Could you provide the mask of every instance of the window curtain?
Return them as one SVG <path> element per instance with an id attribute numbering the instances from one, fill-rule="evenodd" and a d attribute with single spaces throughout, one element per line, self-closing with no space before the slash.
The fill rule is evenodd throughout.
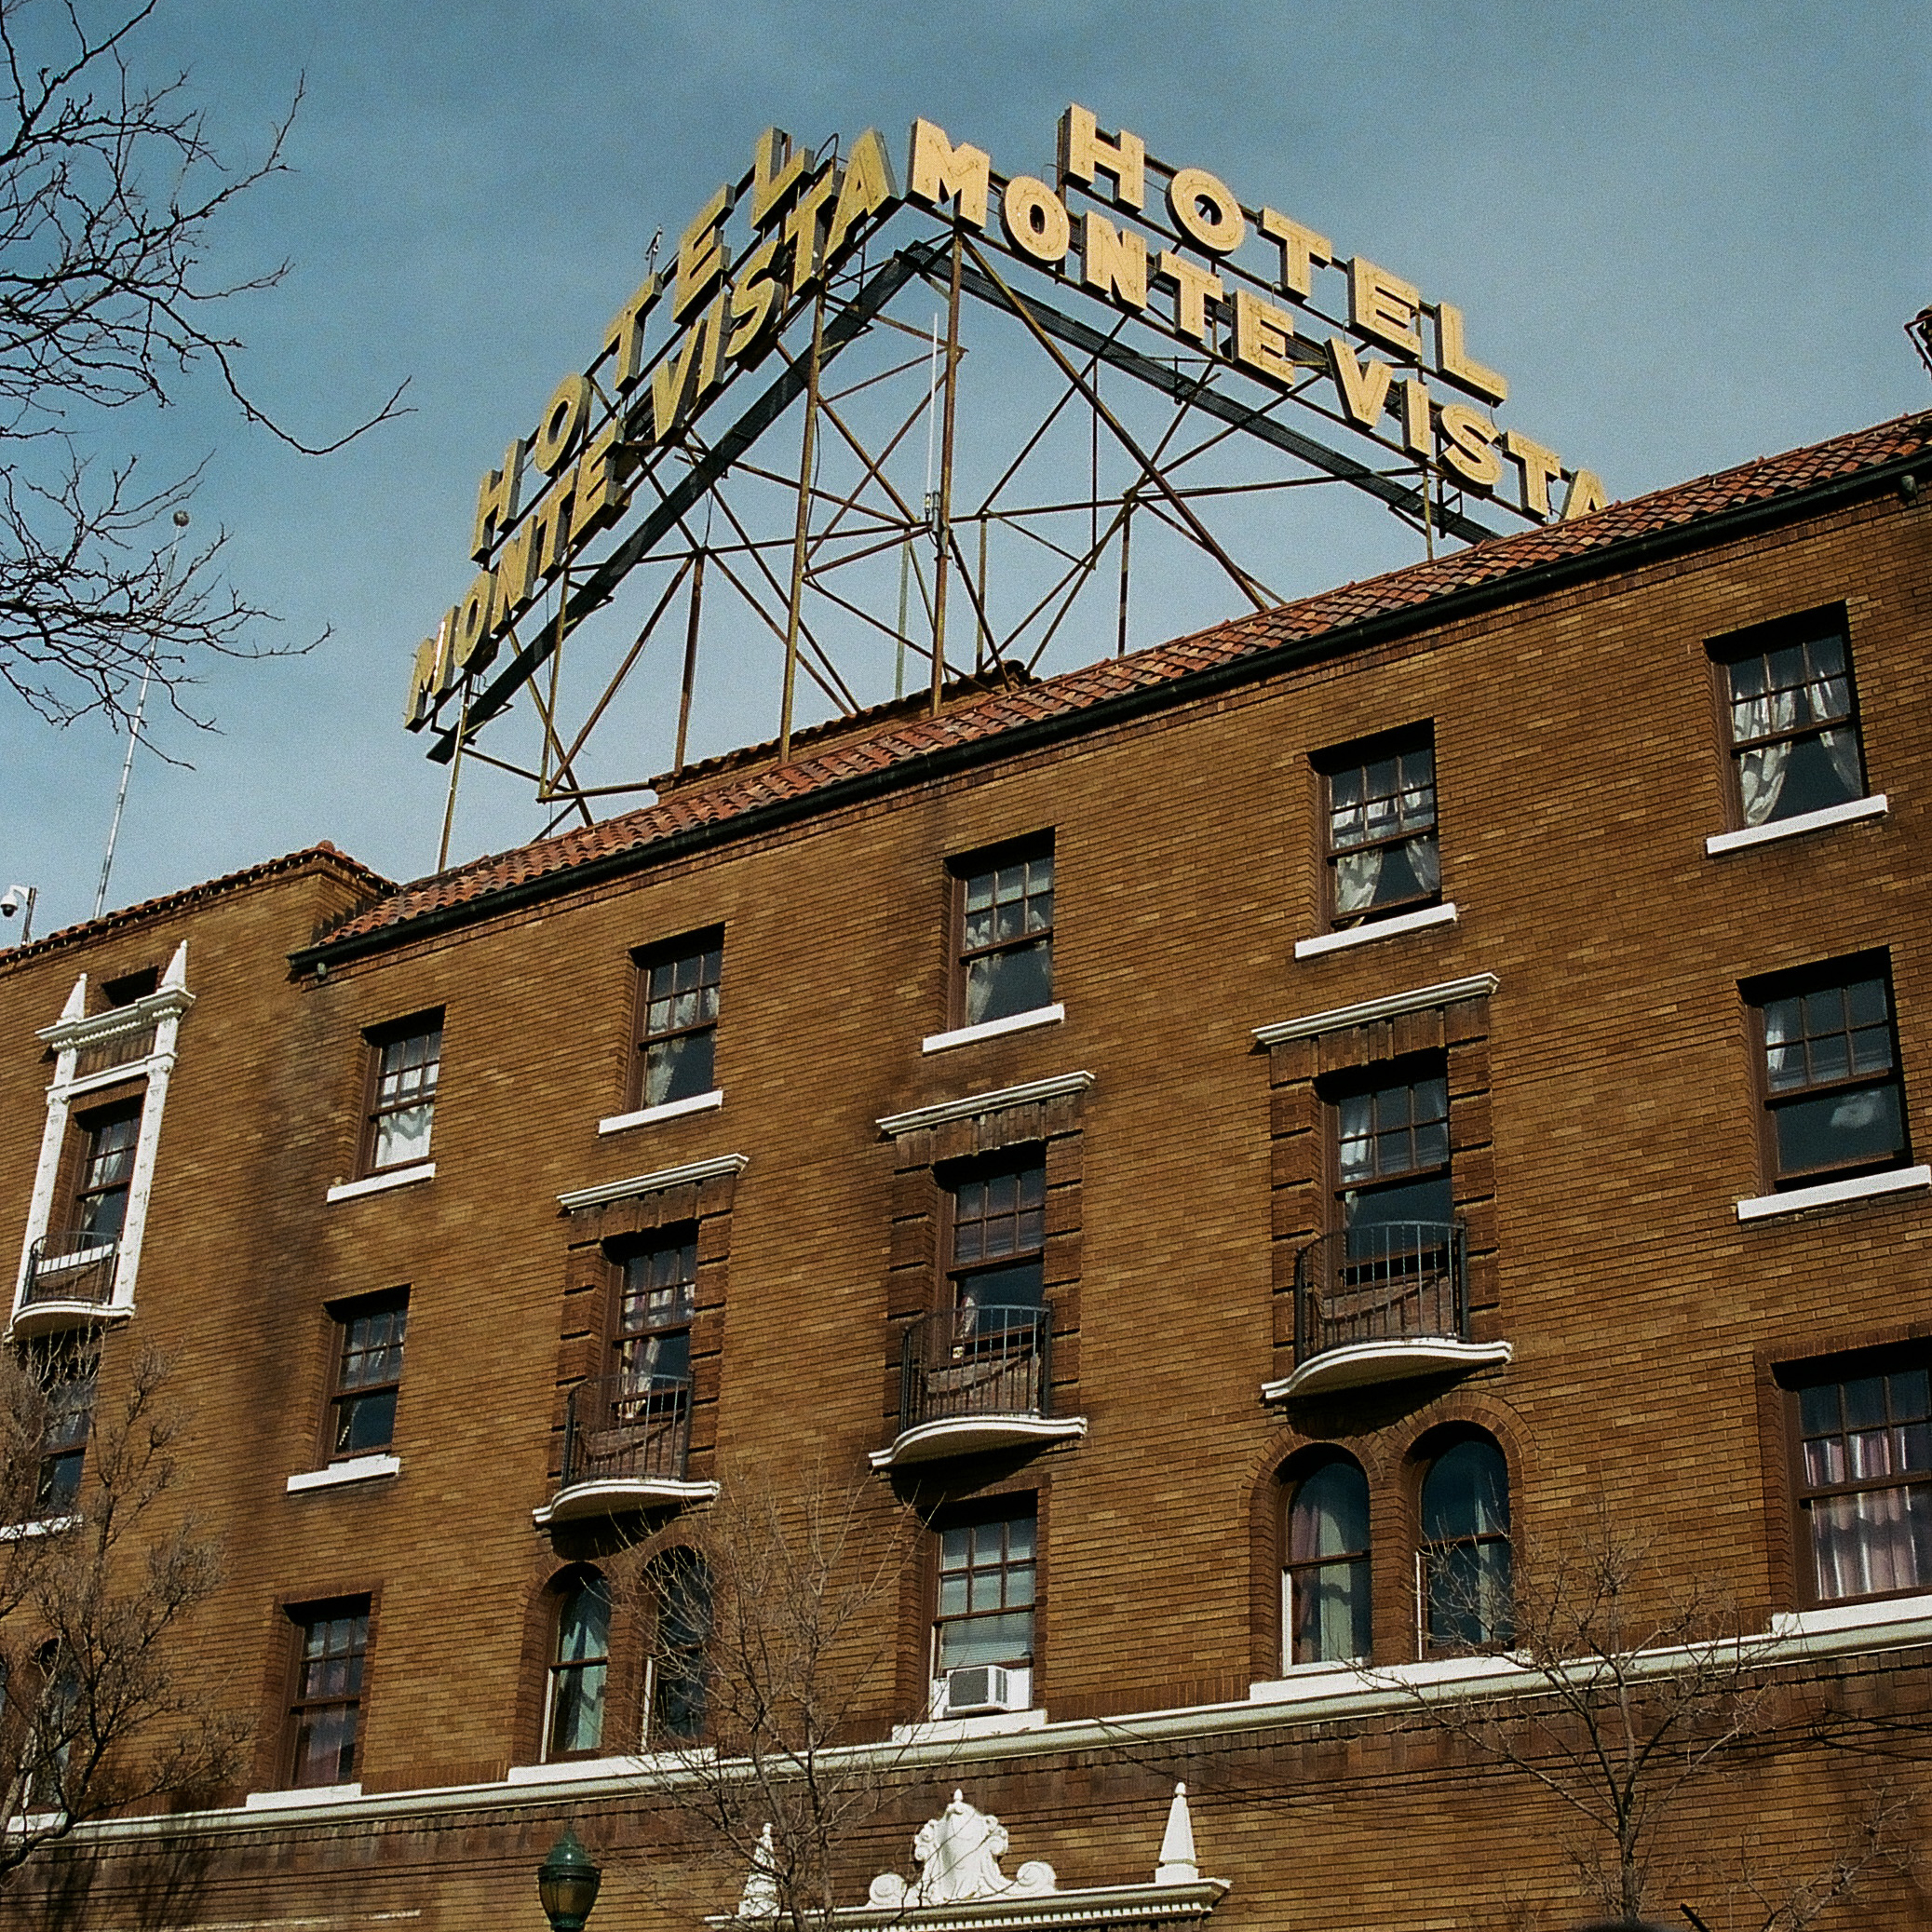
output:
<path id="1" fill-rule="evenodd" d="M 1367 1655 L 1369 1644 L 1369 1564 L 1359 1555 L 1369 1545 L 1367 1481 L 1355 1465 L 1338 1462 L 1327 1466 L 1300 1485 L 1290 1518 L 1290 1560 L 1297 1567 L 1288 1574 L 1288 1626 L 1292 1634 L 1290 1662 L 1342 1661 Z"/>
<path id="2" fill-rule="evenodd" d="M 1915 1485 L 1859 1492 L 1815 1500 L 1809 1507 L 1819 1600 L 1827 1601 L 1924 1588 L 1932 1583 L 1932 1486 Z"/>
<path id="3" fill-rule="evenodd" d="M 1424 891 L 1436 891 L 1439 883 L 1439 857 L 1433 830 L 1394 845 L 1336 855 L 1334 862 L 1336 915 L 1348 916 L 1368 910 L 1374 905 L 1387 854 L 1398 853 L 1407 862 L 1417 885 Z"/>
<path id="4" fill-rule="evenodd" d="M 1771 818 L 1782 791 L 1792 749 L 1790 738 L 1780 736 L 1771 742 L 1748 748 L 1738 754 L 1743 817 L 1748 827 L 1764 823 Z M 1739 740 L 1791 731 L 1797 724 L 1798 692 L 1791 688 L 1783 688 L 1732 701 L 1733 735 Z"/>

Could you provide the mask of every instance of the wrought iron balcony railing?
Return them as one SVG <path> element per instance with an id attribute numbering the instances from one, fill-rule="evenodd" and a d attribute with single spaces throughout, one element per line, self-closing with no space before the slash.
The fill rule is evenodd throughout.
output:
<path id="1" fill-rule="evenodd" d="M 1328 1236 L 1304 1247 L 1296 1257 L 1295 1347 L 1298 1364 L 1330 1350 L 1365 1344 L 1429 1340 L 1469 1341 L 1464 1226 L 1459 1223 L 1406 1222 L 1367 1226 Z"/>
<path id="2" fill-rule="evenodd" d="M 568 1398 L 561 1488 L 595 1481 L 682 1482 L 685 1479 L 691 1424 L 691 1384 L 690 1377 L 622 1371 L 578 1384 Z"/>
<path id="3" fill-rule="evenodd" d="M 918 1318 L 907 1331 L 902 1344 L 899 1426 L 901 1434 L 936 1421 L 994 1416 L 1044 1416 L 1049 1413 L 1051 1310 L 1036 1304 L 976 1306 L 970 1303 Z"/>
<path id="4" fill-rule="evenodd" d="M 87 1230 L 62 1230 L 48 1233 L 32 1245 L 22 1306 L 53 1302 L 103 1304 L 112 1299 L 118 1248 L 116 1239 Z"/>

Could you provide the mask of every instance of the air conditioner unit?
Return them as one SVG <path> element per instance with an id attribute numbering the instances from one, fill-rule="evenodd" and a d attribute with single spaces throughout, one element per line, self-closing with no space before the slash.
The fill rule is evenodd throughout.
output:
<path id="1" fill-rule="evenodd" d="M 956 1668 L 949 1672 L 945 1681 L 944 1714 L 951 1718 L 1025 1709 L 1027 1673 L 991 1665 Z"/>

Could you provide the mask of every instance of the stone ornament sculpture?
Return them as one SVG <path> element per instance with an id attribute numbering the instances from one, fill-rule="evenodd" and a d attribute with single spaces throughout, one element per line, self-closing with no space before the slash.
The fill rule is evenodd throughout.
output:
<path id="1" fill-rule="evenodd" d="M 898 1909 L 1047 1894 L 1056 1890 L 1056 1876 L 1051 1866 L 1042 1861 L 1027 1861 L 1011 1879 L 1001 1871 L 999 1860 L 1008 1850 L 1009 1835 L 997 1817 L 979 1811 L 956 1790 L 942 1814 L 921 1827 L 912 1846 L 920 1875 L 912 1885 L 895 1872 L 882 1873 L 871 1882 L 867 1903 L 874 1909 Z"/>

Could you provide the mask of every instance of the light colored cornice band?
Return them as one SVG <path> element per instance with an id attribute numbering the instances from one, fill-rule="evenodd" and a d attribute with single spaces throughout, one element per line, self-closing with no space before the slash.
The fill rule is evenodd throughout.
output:
<path id="1" fill-rule="evenodd" d="M 1492 995 L 1500 985 L 1495 974 L 1480 973 L 1256 1028 L 1252 1036 L 1267 1047 L 1423 1010 Z"/>
<path id="2" fill-rule="evenodd" d="M 876 1123 L 882 1132 L 892 1137 L 956 1120 L 974 1118 L 1010 1108 L 1083 1092 L 1095 1082 L 1091 1072 L 1080 1071 L 939 1103 L 880 1118 Z"/>
<path id="3" fill-rule="evenodd" d="M 569 1212 L 736 1173 L 749 1165 L 749 1157 L 741 1154 L 732 1153 L 611 1182 L 560 1194 L 557 1197 L 563 1210 Z"/>

